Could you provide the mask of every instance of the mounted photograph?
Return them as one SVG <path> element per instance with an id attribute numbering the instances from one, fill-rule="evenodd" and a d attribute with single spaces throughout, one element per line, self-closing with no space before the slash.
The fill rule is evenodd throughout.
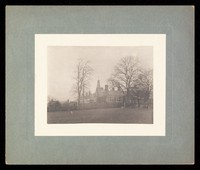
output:
<path id="1" fill-rule="evenodd" d="M 153 124 L 153 46 L 71 46 L 48 46 L 47 51 L 47 101 L 47 120 L 48 124 L 79 123 L 132 123 Z"/>
<path id="2" fill-rule="evenodd" d="M 35 34 L 35 136 L 137 136 L 161 136 L 165 135 L 165 122 L 166 76 L 166 34 Z"/>

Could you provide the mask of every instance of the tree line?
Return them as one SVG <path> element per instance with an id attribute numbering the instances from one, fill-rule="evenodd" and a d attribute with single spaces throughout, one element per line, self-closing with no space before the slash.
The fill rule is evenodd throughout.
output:
<path id="1" fill-rule="evenodd" d="M 117 87 L 121 89 L 125 95 L 125 100 L 126 100 L 125 104 L 128 100 L 130 100 L 134 102 L 136 100 L 138 104 L 138 107 L 140 104 L 140 100 L 143 99 L 145 103 L 146 101 L 147 103 L 153 90 L 153 70 L 151 69 L 145 69 L 140 66 L 140 63 L 137 57 L 128 56 L 121 59 L 114 68 L 113 74 L 111 76 L 108 81 L 110 86 L 113 87 Z"/>
<path id="2" fill-rule="evenodd" d="M 133 56 L 128 56 L 120 59 L 118 63 L 114 66 L 113 72 L 108 80 L 108 84 L 110 88 L 116 88 L 121 89 L 125 96 L 125 103 L 129 101 L 137 101 L 138 105 L 141 102 L 139 102 L 142 98 L 147 103 L 153 90 L 153 70 L 151 69 L 146 69 L 142 68 L 139 61 L 137 57 Z M 90 91 L 89 90 L 90 84 L 94 70 L 91 65 L 90 61 L 82 59 L 79 59 L 75 68 L 75 77 L 73 78 L 74 82 L 73 87 L 73 92 L 77 99 L 77 105 L 79 106 L 81 101 L 81 97 L 86 95 L 85 94 Z M 48 106 L 54 107 L 56 109 L 61 108 L 61 110 L 67 108 L 65 107 L 71 108 L 69 107 L 73 108 L 73 104 L 65 103 L 61 103 L 58 101 L 54 99 L 55 100 L 49 100 L 48 102 Z M 84 101 L 84 96 L 83 99 Z"/>
<path id="3" fill-rule="evenodd" d="M 153 89 L 153 70 L 151 69 L 146 69 L 142 68 L 139 61 L 137 57 L 133 56 L 126 56 L 128 57 L 123 57 L 117 64 L 114 68 L 113 72 L 109 79 L 108 78 L 108 83 L 110 88 L 116 88 L 116 87 L 121 89 L 125 95 L 127 99 L 135 98 L 138 100 L 143 99 L 146 101 L 148 101 Z M 75 82 L 74 87 L 74 92 L 77 97 L 77 101 L 78 105 L 80 104 L 81 94 L 83 97 L 88 89 L 89 91 L 89 87 L 92 76 L 93 71 L 94 71 L 90 65 L 90 63 L 91 62 L 80 59 L 76 67 L 76 75 L 74 79 Z"/>

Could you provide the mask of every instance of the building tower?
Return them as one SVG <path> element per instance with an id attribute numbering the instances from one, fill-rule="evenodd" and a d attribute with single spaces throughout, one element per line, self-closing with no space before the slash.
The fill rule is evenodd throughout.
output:
<path id="1" fill-rule="evenodd" d="M 101 89 L 100 84 L 100 80 L 97 81 L 96 93 L 98 93 L 100 90 Z"/>
<path id="2" fill-rule="evenodd" d="M 100 80 L 97 81 L 96 94 L 96 101 L 99 102 L 100 102 L 101 99 L 100 98 L 101 89 L 100 84 Z"/>

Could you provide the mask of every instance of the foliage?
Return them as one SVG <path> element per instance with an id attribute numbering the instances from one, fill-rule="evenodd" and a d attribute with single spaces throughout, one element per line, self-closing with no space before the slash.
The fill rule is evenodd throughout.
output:
<path id="1" fill-rule="evenodd" d="M 61 108 L 61 104 L 58 100 L 52 99 L 51 98 L 48 102 L 47 111 L 60 111 L 62 107 Z"/>
<path id="2" fill-rule="evenodd" d="M 153 89 L 153 73 L 152 69 L 147 70 L 143 69 L 141 69 L 140 74 L 139 73 L 138 78 L 136 82 L 136 86 L 140 88 L 140 91 L 142 91 L 142 97 L 145 98 L 143 99 L 147 101 L 148 100 Z"/>
<path id="3" fill-rule="evenodd" d="M 138 107 L 140 107 L 141 101 L 142 99 L 144 103 L 148 103 L 148 101 L 152 92 L 153 88 L 153 74 L 152 70 L 146 70 L 140 67 L 139 64 L 140 64 L 138 59 L 137 58 L 137 57 L 128 56 L 121 59 L 114 68 L 114 71 L 108 81 L 110 86 L 113 87 L 117 87 L 121 89 L 124 92 L 125 96 L 125 104 L 132 103 L 132 105 L 137 103 Z"/>
<path id="4" fill-rule="evenodd" d="M 139 62 L 137 58 L 135 57 L 128 56 L 121 59 L 119 63 L 114 67 L 114 71 L 109 80 L 108 79 L 109 84 L 113 87 L 120 87 L 123 91 L 123 92 L 127 91 L 127 89 L 133 86 L 136 79 L 137 79 L 138 71 L 138 66 Z"/>

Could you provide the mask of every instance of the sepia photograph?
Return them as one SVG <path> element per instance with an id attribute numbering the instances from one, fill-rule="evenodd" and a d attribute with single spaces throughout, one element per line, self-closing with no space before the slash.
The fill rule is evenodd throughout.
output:
<path id="1" fill-rule="evenodd" d="M 153 136 L 161 136 L 165 135 L 165 81 L 166 77 L 165 70 L 166 65 L 165 60 L 166 38 L 166 34 L 50 34 L 35 34 L 35 136 L 52 136 L 56 135 L 63 136 L 137 136 L 143 136 L 148 135 Z"/>
<path id="2" fill-rule="evenodd" d="M 82 123 L 118 123 L 153 124 L 153 46 L 48 46 L 47 51 L 47 120 L 48 124 Z"/>

